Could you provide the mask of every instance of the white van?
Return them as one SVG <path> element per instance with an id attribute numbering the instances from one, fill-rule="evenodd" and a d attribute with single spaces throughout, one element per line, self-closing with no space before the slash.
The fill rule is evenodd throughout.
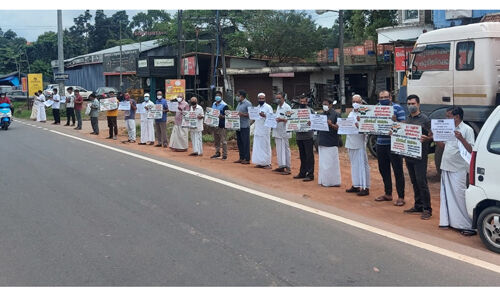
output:
<path id="1" fill-rule="evenodd" d="M 470 166 L 469 181 L 469 186 L 466 192 L 466 203 L 468 214 L 473 220 L 473 228 L 477 228 L 481 239 L 488 249 L 495 252 L 500 253 L 500 105 L 493 112 L 484 124 L 477 138 L 474 146 Z"/>
<path id="2" fill-rule="evenodd" d="M 407 85 L 407 95 L 414 94 L 420 96 L 421 110 L 431 118 L 445 118 L 446 109 L 450 106 L 461 106 L 464 111 L 464 122 L 471 126 L 477 135 L 482 125 L 496 106 L 500 104 L 500 22 L 484 22 L 435 30 L 420 35 L 412 52 Z"/>

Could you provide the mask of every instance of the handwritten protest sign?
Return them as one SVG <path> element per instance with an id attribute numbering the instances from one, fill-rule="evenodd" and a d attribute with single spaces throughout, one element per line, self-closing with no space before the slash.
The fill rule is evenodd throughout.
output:
<path id="1" fill-rule="evenodd" d="M 310 114 L 311 130 L 325 131 L 329 131 L 327 120 L 327 116 L 326 115 L 318 114 Z"/>
<path id="2" fill-rule="evenodd" d="M 119 104 L 118 110 L 127 111 L 129 111 L 131 108 L 130 102 L 128 101 L 121 101 Z"/>
<path id="3" fill-rule="evenodd" d="M 378 105 L 361 105 L 358 111 L 360 115 L 359 128 L 359 133 L 366 133 L 378 135 L 388 135 L 391 129 L 393 122 L 392 117 L 394 114 L 394 110 L 392 106 Z"/>
<path id="4" fill-rule="evenodd" d="M 433 140 L 436 141 L 445 141 L 454 140 L 455 138 L 455 133 L 454 135 L 455 127 L 454 120 L 452 119 L 432 119 L 431 122 L 431 130 L 433 134 Z"/>
<path id="5" fill-rule="evenodd" d="M 114 98 L 109 98 L 101 99 L 100 102 L 100 111 L 104 111 L 115 110 L 118 108 L 118 101 L 116 97 L 112 97 Z"/>
<path id="6" fill-rule="evenodd" d="M 240 130 L 240 119 L 239 112 L 237 111 L 230 111 L 226 110 L 225 113 L 225 128 L 231 130 Z"/>
<path id="7" fill-rule="evenodd" d="M 310 113 L 309 109 L 293 109 L 291 110 L 286 112 L 287 121 L 286 126 L 286 131 L 297 131 L 302 132 L 309 131 L 311 130 L 310 121 Z"/>
<path id="8" fill-rule="evenodd" d="M 338 132 L 338 134 L 346 134 L 344 135 L 353 134 L 358 134 L 359 132 L 358 128 L 355 126 L 356 120 L 355 118 L 337 118 L 337 123 L 339 127 Z"/>
<path id="9" fill-rule="evenodd" d="M 266 115 L 266 119 L 263 126 L 271 128 L 276 128 L 277 126 L 277 119 L 276 121 L 277 115 L 273 113 L 269 113 Z"/>
<path id="10" fill-rule="evenodd" d="M 216 109 L 214 109 L 207 107 L 206 110 L 205 114 L 204 123 L 205 124 L 210 127 L 218 127 L 219 123 L 219 119 L 220 111 Z"/>
<path id="11" fill-rule="evenodd" d="M 398 122 L 394 122 L 392 127 L 391 144 L 391 152 L 405 156 L 421 159 L 422 154 L 422 144 L 420 140 L 422 133 L 422 127 L 419 125 L 407 124 Z"/>
<path id="12" fill-rule="evenodd" d="M 47 107 L 53 106 L 51 105 L 55 102 L 52 100 L 48 100 L 44 102 L 44 105 Z"/>
<path id="13" fill-rule="evenodd" d="M 257 120 L 261 119 L 260 112 L 260 108 L 258 107 L 248 107 L 248 112 L 250 121 L 251 120 Z"/>
<path id="14" fill-rule="evenodd" d="M 146 103 L 140 103 L 136 105 L 136 113 L 139 114 L 145 114 L 146 112 L 144 105 Z"/>
<path id="15" fill-rule="evenodd" d="M 179 103 L 175 101 L 167 101 L 168 109 L 171 112 L 177 112 L 178 110 L 178 105 Z"/>

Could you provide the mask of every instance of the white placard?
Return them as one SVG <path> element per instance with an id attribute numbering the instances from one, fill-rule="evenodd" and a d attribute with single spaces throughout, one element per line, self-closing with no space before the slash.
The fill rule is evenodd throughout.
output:
<path id="1" fill-rule="evenodd" d="M 457 139 L 458 146 L 460 155 L 461 155 L 464 160 L 470 165 L 471 157 L 471 153 L 469 153 L 463 145 L 461 141 Z M 451 118 L 450 120 L 452 120 Z"/>
<path id="2" fill-rule="evenodd" d="M 455 136 L 454 132 L 456 127 L 454 121 L 454 119 L 432 119 L 431 122 L 431 130 L 433 134 L 433 140 L 436 141 L 447 141 L 454 140 Z"/>
<path id="3" fill-rule="evenodd" d="M 225 113 L 225 128 L 231 130 L 240 130 L 240 119 L 239 112 L 237 111 L 232 111 L 226 110 Z"/>
<path id="4" fill-rule="evenodd" d="M 44 105 L 47 107 L 53 106 L 51 105 L 55 102 L 52 100 L 48 100 L 44 102 Z"/>
<path id="5" fill-rule="evenodd" d="M 251 120 L 258 120 L 262 118 L 260 115 L 260 108 L 258 107 L 248 107 L 248 112 L 250 121 Z"/>
<path id="6" fill-rule="evenodd" d="M 310 114 L 311 130 L 325 131 L 329 131 L 327 120 L 327 115 L 319 114 Z"/>
<path id="7" fill-rule="evenodd" d="M 394 110 L 393 106 L 377 105 L 361 105 L 358 110 L 360 118 L 359 125 L 359 133 L 366 133 L 378 135 L 388 135 L 391 130 L 393 122 L 392 117 L 394 114 Z"/>
<path id="8" fill-rule="evenodd" d="M 130 102 L 128 101 L 121 101 L 119 104 L 118 110 L 126 111 L 130 111 L 131 107 Z"/>
<path id="9" fill-rule="evenodd" d="M 109 98 L 101 99 L 100 102 L 100 111 L 104 111 L 115 110 L 118 108 L 118 101 L 116 97 L 112 97 L 114 98 Z"/>
<path id="10" fill-rule="evenodd" d="M 392 127 L 391 144 L 391 152 L 405 156 L 421 159 L 422 154 L 422 144 L 420 140 L 422 133 L 422 128 L 420 125 L 408 124 L 398 122 L 394 122 Z"/>
<path id="11" fill-rule="evenodd" d="M 218 127 L 219 125 L 219 119 L 220 111 L 216 109 L 213 109 L 208 107 L 206 110 L 205 114 L 204 123 L 205 124 L 210 127 Z"/>
<path id="12" fill-rule="evenodd" d="M 357 120 L 354 118 L 338 118 L 337 121 L 338 126 L 339 126 L 338 130 L 338 134 L 346 134 L 344 135 L 353 134 L 359 134 L 359 131 L 355 124 L 356 124 Z"/>
<path id="13" fill-rule="evenodd" d="M 177 112 L 178 110 L 178 105 L 179 103 L 175 101 L 167 101 L 168 109 L 171 112 Z"/>
<path id="14" fill-rule="evenodd" d="M 155 106 L 153 108 L 146 112 L 146 118 L 149 119 L 162 119 L 163 117 L 163 104 L 155 104 Z"/>
<path id="15" fill-rule="evenodd" d="M 145 114 L 146 112 L 145 107 L 144 109 L 144 104 L 146 103 L 140 103 L 136 105 L 136 113 L 139 114 Z"/>
<path id="16" fill-rule="evenodd" d="M 286 112 L 285 114 L 287 118 L 286 129 L 286 131 L 291 131 L 306 132 L 311 130 L 310 121 L 310 110 L 308 109 L 293 109 L 291 110 Z"/>
<path id="17" fill-rule="evenodd" d="M 266 115 L 266 119 L 263 126 L 271 128 L 276 128 L 277 126 L 277 122 L 276 117 L 278 116 L 274 113 L 269 113 Z"/>
<path id="18" fill-rule="evenodd" d="M 66 103 L 66 96 L 61 96 L 60 99 L 59 103 Z"/>

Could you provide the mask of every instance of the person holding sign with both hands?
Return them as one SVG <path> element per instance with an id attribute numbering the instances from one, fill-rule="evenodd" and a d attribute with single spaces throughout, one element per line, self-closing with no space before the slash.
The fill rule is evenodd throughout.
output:
<path id="1" fill-rule="evenodd" d="M 323 100 L 323 114 L 327 116 L 327 123 L 329 131 L 318 131 L 319 139 L 319 160 L 318 183 L 319 184 L 326 187 L 339 187 L 341 183 L 340 165 L 338 151 L 339 141 L 337 120 L 338 116 L 336 112 L 333 108 L 333 104 L 332 100 Z"/>
<path id="2" fill-rule="evenodd" d="M 253 145 L 252 154 L 252 163 L 256 164 L 255 168 L 260 168 L 271 169 L 271 158 L 272 154 L 271 151 L 270 134 L 271 128 L 265 126 L 266 114 L 273 114 L 273 110 L 270 105 L 266 103 L 265 94 L 261 92 L 258 95 L 259 111 L 260 119 L 255 121 L 255 125 Z"/>

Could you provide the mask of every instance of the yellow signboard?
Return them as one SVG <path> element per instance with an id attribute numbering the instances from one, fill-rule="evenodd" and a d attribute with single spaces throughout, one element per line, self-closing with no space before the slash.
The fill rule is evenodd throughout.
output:
<path id="1" fill-rule="evenodd" d="M 38 74 L 28 74 L 28 84 L 29 96 L 34 96 L 34 93 L 40 90 L 43 90 L 43 78 L 41 73 L 36 73 Z"/>
<path id="2" fill-rule="evenodd" d="M 165 99 L 168 100 L 176 99 L 179 94 L 182 94 L 185 99 L 185 97 L 186 83 L 184 79 L 167 79 L 165 82 Z"/>

